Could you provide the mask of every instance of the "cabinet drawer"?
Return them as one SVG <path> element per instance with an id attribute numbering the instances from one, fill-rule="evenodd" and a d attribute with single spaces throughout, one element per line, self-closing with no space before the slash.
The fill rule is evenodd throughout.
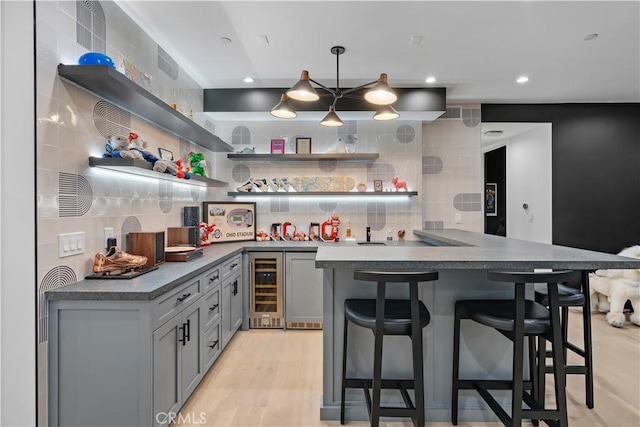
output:
<path id="1" fill-rule="evenodd" d="M 190 304 L 199 298 L 201 294 L 201 276 L 197 276 L 181 285 L 155 299 L 153 307 L 153 326 L 154 330 L 160 326 Z"/>
<path id="2" fill-rule="evenodd" d="M 203 373 L 206 373 L 220 354 L 222 350 L 222 346 L 220 326 L 220 322 L 215 322 L 205 333 L 203 343 L 204 355 L 203 359 L 204 365 Z"/>
<path id="3" fill-rule="evenodd" d="M 216 265 L 216 266 L 206 271 L 203 275 L 203 288 L 202 293 L 205 294 L 210 290 L 217 286 L 221 283 L 221 273 L 220 275 L 221 265 Z"/>
<path id="4" fill-rule="evenodd" d="M 222 265 L 222 277 L 223 279 L 228 277 L 236 272 L 241 271 L 241 255 L 238 255 L 226 261 Z"/>
<path id="5" fill-rule="evenodd" d="M 218 285 L 217 287 L 213 288 L 210 292 L 206 293 L 202 300 L 202 311 L 204 319 L 203 321 L 204 325 L 204 329 L 206 329 L 212 325 L 215 322 L 219 320 L 221 311 L 220 308 L 220 286 Z"/>

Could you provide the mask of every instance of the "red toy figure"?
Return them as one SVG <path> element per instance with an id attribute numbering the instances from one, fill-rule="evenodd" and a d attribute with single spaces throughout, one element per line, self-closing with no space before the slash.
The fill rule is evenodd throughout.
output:
<path id="1" fill-rule="evenodd" d="M 216 224 L 208 224 L 204 222 L 199 223 L 200 233 L 201 246 L 206 246 L 211 245 L 211 243 L 208 238 L 210 233 L 212 233 L 214 229 L 215 225 Z"/>
<path id="2" fill-rule="evenodd" d="M 407 185 L 406 181 L 399 181 L 397 176 L 396 176 L 392 178 L 391 182 L 394 186 L 397 192 L 398 191 L 401 189 L 404 189 L 404 191 L 408 191 Z"/>
<path id="3" fill-rule="evenodd" d="M 333 242 L 337 240 L 338 236 L 339 229 L 340 223 L 339 215 L 335 212 L 331 214 L 331 218 L 326 221 L 322 223 L 320 237 L 324 242 Z M 330 232 L 327 232 L 327 228 L 331 228 Z"/>
<path id="4" fill-rule="evenodd" d="M 185 174 L 183 170 L 184 168 L 183 164 L 182 163 L 182 159 L 178 159 L 175 163 L 176 163 L 178 170 L 176 174 L 176 177 L 181 179 L 185 178 Z"/>

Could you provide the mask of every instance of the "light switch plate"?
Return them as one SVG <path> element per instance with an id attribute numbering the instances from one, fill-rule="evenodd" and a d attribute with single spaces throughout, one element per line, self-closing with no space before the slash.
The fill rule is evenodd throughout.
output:
<path id="1" fill-rule="evenodd" d="M 58 242 L 59 256 L 60 258 L 65 257 L 81 254 L 85 252 L 85 232 L 77 232 L 75 233 L 67 233 L 58 235 Z"/>

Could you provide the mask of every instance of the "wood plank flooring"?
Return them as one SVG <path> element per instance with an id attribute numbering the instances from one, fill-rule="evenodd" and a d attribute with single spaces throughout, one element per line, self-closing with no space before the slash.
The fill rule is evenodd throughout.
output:
<path id="1" fill-rule="evenodd" d="M 195 414 L 196 423 L 190 424 L 183 422 L 178 425 L 221 426 L 253 426 L 293 427 L 340 426 L 338 421 L 319 421 L 319 409 L 322 390 L 322 331 L 253 330 L 239 331 L 180 412 L 184 414 Z M 621 329 L 610 327 L 602 314 L 593 314 L 593 333 L 595 384 L 595 409 L 589 410 L 584 403 L 584 376 L 569 375 L 567 382 L 569 425 L 577 427 L 640 427 L 640 327 L 628 323 Z M 582 331 L 581 313 L 570 312 L 570 339 L 579 344 Z M 462 427 L 501 426 L 500 423 L 475 423 L 469 424 L 459 423 Z M 410 422 L 382 422 L 381 426 L 413 426 Z M 347 426 L 358 427 L 367 426 L 369 422 L 348 422 Z M 547 384 L 548 402 L 553 403 L 551 384 Z M 426 423 L 427 426 L 437 427 L 450 426 L 450 423 Z"/>

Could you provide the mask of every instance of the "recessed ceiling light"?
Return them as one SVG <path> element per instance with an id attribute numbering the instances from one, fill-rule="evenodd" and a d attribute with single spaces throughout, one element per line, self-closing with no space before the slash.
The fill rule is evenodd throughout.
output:
<path id="1" fill-rule="evenodd" d="M 584 37 L 584 41 L 590 41 L 598 37 L 598 34 L 596 33 L 591 33 L 593 34 L 589 34 Z"/>
<path id="2" fill-rule="evenodd" d="M 529 78 L 526 76 L 522 76 L 517 79 L 517 83 L 525 83 L 529 81 Z"/>
<path id="3" fill-rule="evenodd" d="M 254 78 L 250 77 L 245 77 L 244 80 L 245 83 L 252 83 L 254 82 Z"/>
<path id="4" fill-rule="evenodd" d="M 268 37 L 265 35 L 258 35 L 256 36 L 258 44 L 263 45 L 268 45 L 269 43 Z"/>
<path id="5" fill-rule="evenodd" d="M 221 43 L 224 44 L 230 44 L 232 43 L 232 39 L 228 37 L 221 37 L 220 40 Z"/>
<path id="6" fill-rule="evenodd" d="M 434 83 L 436 82 L 436 78 L 434 77 L 427 77 L 425 81 L 427 82 L 425 83 Z"/>

